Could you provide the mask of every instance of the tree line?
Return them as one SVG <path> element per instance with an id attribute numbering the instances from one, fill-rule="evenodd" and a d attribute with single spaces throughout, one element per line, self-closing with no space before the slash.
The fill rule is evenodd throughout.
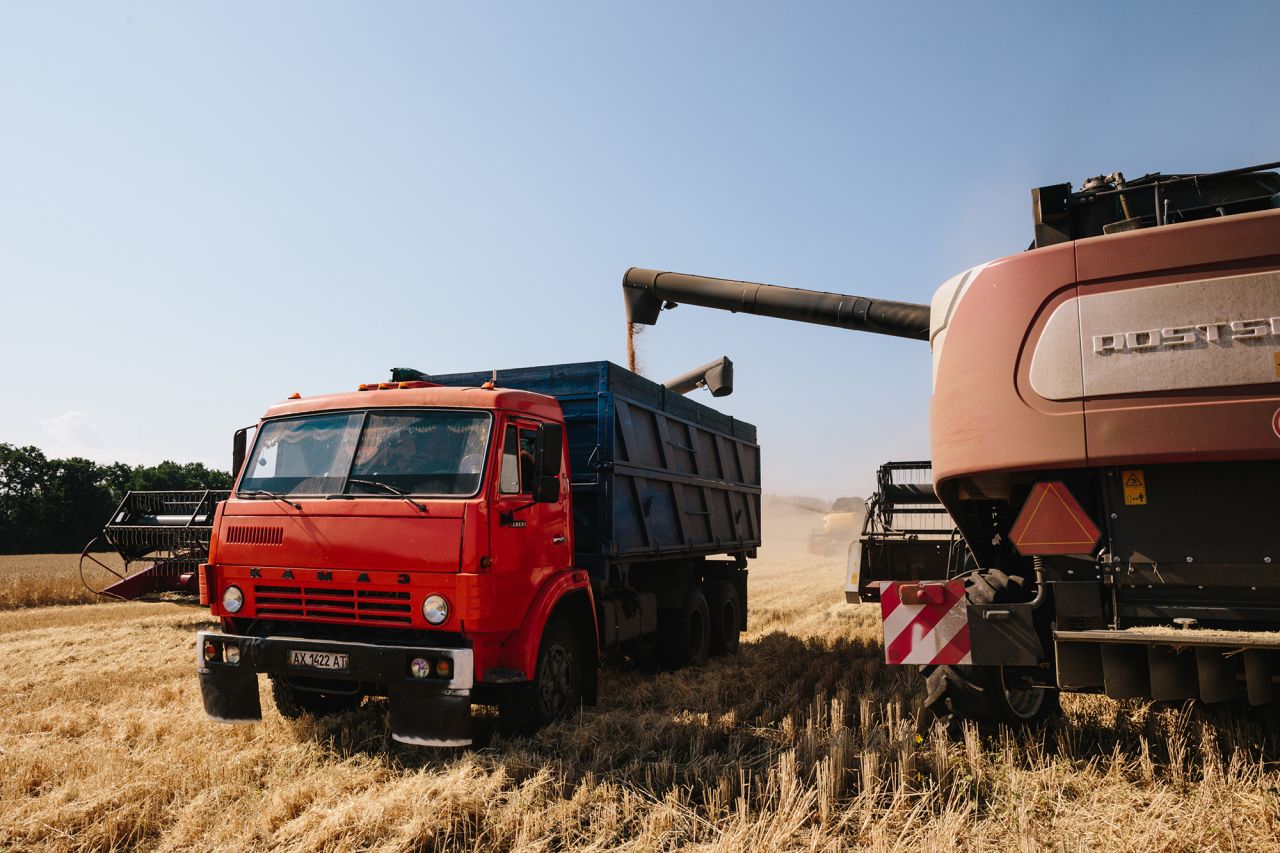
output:
<path id="1" fill-rule="evenodd" d="M 230 489 L 231 474 L 196 463 L 182 464 L 168 461 L 152 466 L 131 466 L 121 463 L 103 465 L 84 458 L 51 459 L 35 446 L 19 447 L 0 442 L 0 554 L 78 552 L 99 533 L 128 490 Z"/>

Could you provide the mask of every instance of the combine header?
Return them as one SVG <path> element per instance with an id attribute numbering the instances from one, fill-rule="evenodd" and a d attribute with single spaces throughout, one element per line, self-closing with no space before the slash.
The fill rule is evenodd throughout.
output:
<path id="1" fill-rule="evenodd" d="M 940 715 L 1015 722 L 1035 720 L 1056 709 L 1058 689 L 1103 693 L 1114 698 L 1220 701 L 1239 694 L 1255 704 L 1272 700 L 1280 671 L 1280 356 L 1280 177 L 1270 164 L 1214 173 L 1146 176 L 1129 182 L 1120 173 L 1032 190 L 1034 237 L 1028 251 L 974 267 L 943 283 L 928 306 L 639 269 L 628 270 L 622 283 L 630 322 L 653 324 L 663 309 L 685 303 L 930 341 L 933 369 L 931 428 L 933 492 L 965 543 L 957 552 L 949 530 L 898 538 L 890 523 L 864 537 L 859 589 L 882 605 L 888 662 L 922 664 L 928 685 L 927 705 Z M 882 486 L 882 509 L 902 504 L 892 483 Z"/>
<path id="2" fill-rule="evenodd" d="M 973 559 L 954 523 L 934 491 L 931 479 L 931 463 L 927 461 L 886 462 L 877 471 L 877 490 L 868 501 L 866 514 L 860 538 L 850 546 L 846 601 L 878 602 L 881 582 L 935 580 L 975 568 Z"/>
<path id="3" fill-rule="evenodd" d="M 158 593 L 180 593 L 195 597 L 197 593 L 196 579 L 199 565 L 207 560 L 214 514 L 218 503 L 228 498 L 230 490 L 190 490 L 186 491 L 133 491 L 126 494 L 99 536 L 87 544 L 80 557 L 80 576 L 86 587 L 100 595 L 125 600 Z M 115 550 L 124 563 L 123 571 L 108 565 L 93 554 L 103 550 L 104 544 Z M 98 572 L 86 570 L 91 564 L 109 575 L 106 585 L 88 577 Z"/>

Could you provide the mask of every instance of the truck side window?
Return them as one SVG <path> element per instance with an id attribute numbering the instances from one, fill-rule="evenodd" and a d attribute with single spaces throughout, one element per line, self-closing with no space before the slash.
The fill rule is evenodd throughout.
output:
<path id="1" fill-rule="evenodd" d="M 521 428 L 519 435 L 519 455 L 522 492 L 531 494 L 536 480 L 535 460 L 536 442 L 536 431 Z"/>
<path id="2" fill-rule="evenodd" d="M 520 490 L 520 474 L 518 428 L 514 425 L 508 425 L 506 429 L 502 455 L 499 489 L 500 494 L 518 494 Z"/>
<path id="3" fill-rule="evenodd" d="M 536 475 L 535 466 L 536 431 L 519 428 L 513 424 L 508 424 L 505 433 L 499 489 L 500 494 L 530 494 Z"/>

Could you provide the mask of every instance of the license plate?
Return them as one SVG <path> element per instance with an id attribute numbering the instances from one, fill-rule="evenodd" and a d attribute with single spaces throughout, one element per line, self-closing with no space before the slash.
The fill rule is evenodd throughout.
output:
<path id="1" fill-rule="evenodd" d="M 301 650 L 289 650 L 289 665 L 322 669 L 343 670 L 348 668 L 349 654 Z"/>

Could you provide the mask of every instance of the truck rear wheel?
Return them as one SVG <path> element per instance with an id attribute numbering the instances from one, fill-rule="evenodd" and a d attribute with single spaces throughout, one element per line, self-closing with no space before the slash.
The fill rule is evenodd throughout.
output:
<path id="1" fill-rule="evenodd" d="M 357 688 L 351 692 L 342 692 L 339 684 L 335 683 L 335 692 L 331 693 L 300 689 L 290 684 L 286 678 L 271 676 L 272 695 L 275 705 L 282 716 L 288 719 L 297 719 L 307 713 L 320 717 L 348 712 L 358 707 L 364 694 Z"/>
<path id="2" fill-rule="evenodd" d="M 500 712 L 509 727 L 523 734 L 530 734 L 555 721 L 569 717 L 579 709 L 583 694 L 583 661 L 579 637 L 572 625 L 562 619 L 553 619 L 546 626 L 540 643 L 533 682 L 515 688 L 503 703 Z"/>
<path id="3" fill-rule="evenodd" d="M 739 649 L 741 616 L 741 605 L 737 589 L 729 581 L 716 581 L 707 585 L 706 595 L 709 606 L 711 646 L 710 650 L 712 655 L 735 655 Z"/>
<path id="4" fill-rule="evenodd" d="M 1028 725 L 1058 713 L 1060 709 L 1058 689 L 1037 686 L 1016 667 L 967 665 L 928 665 L 921 668 L 926 680 L 925 723 L 935 719 L 949 721 L 959 718 L 982 723 L 1002 723 L 1014 725 Z M 976 604 L 1028 602 L 1033 596 L 1022 577 L 1009 575 L 997 568 L 972 571 L 964 576 L 967 601 Z"/>
<path id="5" fill-rule="evenodd" d="M 699 666 L 707 662 L 711 649 L 711 616 L 706 597 L 699 586 L 690 586 L 681 606 L 665 612 L 660 616 L 660 623 L 663 663 L 666 668 L 674 670 L 689 665 Z"/>

